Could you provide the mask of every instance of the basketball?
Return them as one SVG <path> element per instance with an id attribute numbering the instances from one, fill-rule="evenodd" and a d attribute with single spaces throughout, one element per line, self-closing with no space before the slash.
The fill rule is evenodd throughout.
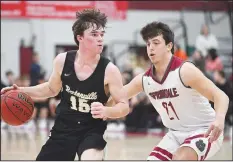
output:
<path id="1" fill-rule="evenodd" d="M 33 101 L 30 96 L 25 93 L 21 92 L 17 90 L 12 90 L 5 93 L 5 94 L 1 96 L 1 119 L 2 119 L 7 123 L 10 125 L 15 126 L 21 125 L 30 120 L 33 114 L 34 109 L 34 105 Z"/>

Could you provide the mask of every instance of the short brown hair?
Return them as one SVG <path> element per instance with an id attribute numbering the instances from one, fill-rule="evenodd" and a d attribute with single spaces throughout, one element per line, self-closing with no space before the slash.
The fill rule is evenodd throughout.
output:
<path id="1" fill-rule="evenodd" d="M 73 34 L 74 36 L 74 40 L 79 47 L 79 43 L 77 39 L 77 35 L 83 35 L 83 33 L 86 29 L 90 28 L 90 26 L 96 25 L 97 29 L 99 29 L 101 27 L 105 28 L 107 21 L 107 16 L 103 13 L 100 12 L 100 10 L 92 9 L 85 9 L 82 11 L 76 12 L 76 17 L 77 19 L 74 23 L 72 27 Z"/>
<path id="2" fill-rule="evenodd" d="M 147 42 L 148 40 L 149 39 L 150 39 L 157 36 L 162 35 L 164 40 L 165 40 L 166 45 L 171 42 L 172 42 L 173 46 L 171 52 L 174 53 L 174 34 L 173 32 L 168 25 L 161 22 L 154 21 L 154 22 L 149 23 L 145 26 L 142 28 L 140 32 L 143 39 L 143 40 Z"/>

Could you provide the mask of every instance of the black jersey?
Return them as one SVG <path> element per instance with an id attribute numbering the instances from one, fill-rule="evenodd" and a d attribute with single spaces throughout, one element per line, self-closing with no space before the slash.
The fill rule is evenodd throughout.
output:
<path id="1" fill-rule="evenodd" d="M 99 102 L 103 104 L 107 103 L 108 97 L 105 93 L 104 88 L 104 81 L 105 71 L 106 67 L 110 61 L 107 58 L 101 57 L 96 68 L 92 74 L 86 80 L 80 81 L 76 75 L 74 65 L 74 63 L 77 51 L 68 51 L 66 57 L 61 77 L 62 83 L 61 97 L 61 101 L 57 107 L 56 112 L 57 116 L 60 118 L 79 123 L 80 122 L 92 124 L 104 121 L 101 119 L 94 119 L 91 114 L 91 102 Z"/>

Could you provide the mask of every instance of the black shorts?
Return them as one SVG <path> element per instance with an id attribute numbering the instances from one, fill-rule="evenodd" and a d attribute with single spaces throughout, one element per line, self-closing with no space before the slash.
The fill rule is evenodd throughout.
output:
<path id="1" fill-rule="evenodd" d="M 49 102 L 47 101 L 43 102 L 36 102 L 34 103 L 35 109 L 36 107 L 39 111 L 41 108 L 45 108 L 48 109 L 49 107 Z"/>
<path id="2" fill-rule="evenodd" d="M 36 159 L 38 161 L 73 161 L 75 158 L 76 152 L 80 160 L 82 154 L 85 150 L 93 148 L 97 149 L 102 150 L 106 147 L 106 142 L 103 137 L 104 131 L 106 130 L 106 126 L 104 123 L 91 125 L 89 126 L 84 123 L 78 124 L 81 126 L 76 129 L 77 130 L 72 130 L 68 127 L 69 123 L 67 123 L 64 125 L 63 121 L 56 119 L 55 124 L 51 132 L 51 136 L 50 137 L 46 143 L 42 148 L 39 154 Z"/>

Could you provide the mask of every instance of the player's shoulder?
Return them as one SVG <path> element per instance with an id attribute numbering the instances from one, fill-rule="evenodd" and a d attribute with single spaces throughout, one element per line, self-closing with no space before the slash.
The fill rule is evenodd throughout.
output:
<path id="1" fill-rule="evenodd" d="M 110 61 L 106 67 L 105 73 L 110 74 L 118 72 L 120 72 L 119 68 L 111 62 Z"/>
<path id="2" fill-rule="evenodd" d="M 59 53 L 54 59 L 53 63 L 56 68 L 58 68 L 59 71 L 63 71 L 62 70 L 64 66 L 67 53 L 68 52 L 63 52 L 65 53 Z"/>
<path id="3" fill-rule="evenodd" d="M 182 65 L 181 69 L 180 67 L 180 71 L 179 73 L 181 74 L 179 74 L 182 80 L 184 81 L 185 80 L 189 80 L 194 78 L 192 77 L 196 77 L 197 74 L 200 74 L 200 70 L 195 66 L 195 64 L 190 61 L 185 61 Z"/>
<path id="4" fill-rule="evenodd" d="M 191 73 L 193 71 L 191 70 L 196 70 L 197 68 L 193 62 L 189 61 L 184 61 L 186 62 L 182 62 L 184 63 L 182 64 L 180 72 L 187 72 Z"/>
<path id="5" fill-rule="evenodd" d="M 141 73 L 135 76 L 134 79 L 135 80 L 141 83 L 144 75 L 145 75 L 145 72 L 144 72 L 142 73 Z"/>
<path id="6" fill-rule="evenodd" d="M 121 73 L 118 67 L 111 62 L 109 62 L 105 70 L 105 75 L 104 79 L 106 83 L 110 83 L 111 82 L 114 80 L 119 80 L 117 79 L 121 78 Z"/>
<path id="7" fill-rule="evenodd" d="M 57 57 L 56 55 L 55 60 L 58 60 L 56 61 L 61 60 L 65 60 L 67 53 L 68 52 L 65 52 L 57 54 Z"/>

